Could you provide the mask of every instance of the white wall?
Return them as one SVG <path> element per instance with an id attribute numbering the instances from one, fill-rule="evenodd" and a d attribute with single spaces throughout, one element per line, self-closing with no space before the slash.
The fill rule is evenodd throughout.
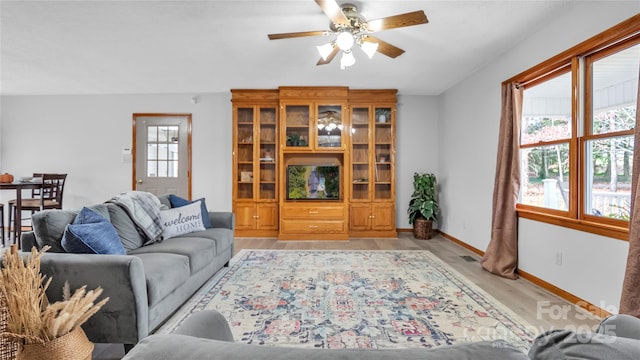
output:
<path id="1" fill-rule="evenodd" d="M 12 173 L 16 176 L 27 176 L 34 172 L 65 172 L 69 175 L 64 197 L 64 208 L 71 208 L 106 201 L 114 195 L 131 189 L 131 164 L 122 162 L 122 149 L 132 146 L 132 113 L 192 113 L 193 129 L 193 198 L 206 197 L 210 210 L 231 210 L 232 128 L 230 94 L 201 94 L 199 104 L 190 103 L 191 94 L 169 95 L 54 96 L 2 96 L 0 147 L 0 171 Z M 397 154 L 397 227 L 409 228 L 405 209 L 412 191 L 412 175 L 414 171 L 435 171 L 438 157 L 437 128 L 437 101 L 436 97 L 410 96 L 398 97 Z M 15 195 L 4 190 L 0 195 L 0 201 L 6 201 Z"/>
<path id="2" fill-rule="evenodd" d="M 64 208 L 73 208 L 104 201 L 121 192 L 131 189 L 132 165 L 122 161 L 122 149 L 132 147 L 132 114 L 137 112 L 158 113 L 192 113 L 193 143 L 193 174 L 192 189 L 194 198 L 206 196 L 208 207 L 212 210 L 231 210 L 231 111 L 230 94 L 218 94 L 200 95 L 200 103 L 191 104 L 190 95 L 121 95 L 99 96 L 8 96 L 2 98 L 2 126 L 0 156 L 3 167 L 0 171 L 12 173 L 16 176 L 27 176 L 34 172 L 64 172 L 69 174 L 64 196 Z M 4 190 L 0 195 L 3 201 L 16 196 Z"/>
<path id="3" fill-rule="evenodd" d="M 500 111 L 500 86 L 503 81 L 543 61 L 640 12 L 640 2 L 636 1 L 579 1 L 567 11 L 506 53 L 497 61 L 480 70 L 440 96 L 440 132 L 441 144 L 439 162 L 443 215 L 442 230 L 478 249 L 485 250 L 490 238 L 491 212 Z M 622 241 L 532 221 L 521 220 L 519 226 L 520 241 L 519 266 L 522 270 L 553 284 L 595 305 L 609 307 L 618 305 L 627 247 Z M 557 251 L 563 251 L 563 266 L 554 266 Z"/>
<path id="4" fill-rule="evenodd" d="M 431 172 L 438 175 L 438 162 L 439 152 L 438 129 L 440 118 L 438 111 L 437 97 L 415 96 L 399 96 L 397 113 L 396 142 L 396 226 L 404 230 L 412 227 L 408 222 L 407 210 L 410 198 L 413 191 L 413 172 Z"/>

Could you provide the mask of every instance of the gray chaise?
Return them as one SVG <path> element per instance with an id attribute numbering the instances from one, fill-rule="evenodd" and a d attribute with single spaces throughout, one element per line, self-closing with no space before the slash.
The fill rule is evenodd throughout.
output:
<path id="1" fill-rule="evenodd" d="M 640 360 L 640 319 L 625 315 L 616 315 L 602 321 L 595 333 L 578 333 L 562 330 L 551 331 L 538 336 L 531 350 L 526 354 L 502 341 L 470 343 L 429 349 L 419 348 L 387 350 L 352 350 L 304 349 L 282 346 L 266 346 L 235 343 L 227 322 L 221 314 L 215 311 L 201 311 L 188 318 L 173 334 L 163 335 L 152 335 L 142 340 L 122 360 L 205 359 L 243 360 L 248 359 L 293 360 L 341 359 L 346 360 L 365 359 L 369 360 L 384 359 L 420 359 L 463 360 L 467 359 L 506 360 L 565 360 L 572 359 L 595 360 Z"/>
<path id="2" fill-rule="evenodd" d="M 111 298 L 106 305 L 82 326 L 91 341 L 97 343 L 123 343 L 127 349 L 148 335 L 165 321 L 209 279 L 229 262 L 234 253 L 234 215 L 230 212 L 208 212 L 213 228 L 180 236 L 142 247 L 128 246 L 126 255 L 66 254 L 60 243 L 66 225 L 73 221 L 79 210 L 47 210 L 34 214 L 32 222 L 35 231 L 22 234 L 22 251 L 29 251 L 33 245 L 40 249 L 45 244 L 53 247 L 41 257 L 41 272 L 54 278 L 46 294 L 50 301 L 61 300 L 63 283 L 68 280 L 72 289 L 85 285 L 90 289 L 101 287 L 104 291 L 102 296 Z M 141 235 L 128 215 L 117 204 L 105 203 L 89 207 L 108 219 L 114 225 L 123 244 L 142 243 Z M 161 203 L 170 205 L 166 196 L 161 196 Z"/>

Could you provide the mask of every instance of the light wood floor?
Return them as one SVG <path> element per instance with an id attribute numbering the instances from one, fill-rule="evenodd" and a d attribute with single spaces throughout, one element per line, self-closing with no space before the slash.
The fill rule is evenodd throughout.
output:
<path id="1" fill-rule="evenodd" d="M 348 241 L 277 241 L 271 238 L 237 238 L 235 244 L 236 253 L 242 249 L 333 250 L 428 250 L 515 312 L 531 324 L 535 333 L 556 329 L 592 329 L 599 323 L 600 319 L 571 304 L 555 295 L 523 279 L 513 280 L 505 279 L 491 274 L 481 269 L 478 255 L 440 236 L 436 236 L 429 240 L 417 240 L 409 233 L 400 233 L 399 239 L 352 239 Z M 96 344 L 93 360 L 114 360 L 123 358 L 123 347 L 119 344 Z M 461 256 L 470 257 L 477 261 L 469 261 Z"/>

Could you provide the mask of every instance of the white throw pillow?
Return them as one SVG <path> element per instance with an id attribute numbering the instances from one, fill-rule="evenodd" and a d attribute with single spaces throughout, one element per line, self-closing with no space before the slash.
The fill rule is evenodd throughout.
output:
<path id="1" fill-rule="evenodd" d="M 166 239 L 197 231 L 204 231 L 205 229 L 202 219 L 201 205 L 199 201 L 189 205 L 160 211 L 160 218 L 163 231 L 163 238 Z"/>

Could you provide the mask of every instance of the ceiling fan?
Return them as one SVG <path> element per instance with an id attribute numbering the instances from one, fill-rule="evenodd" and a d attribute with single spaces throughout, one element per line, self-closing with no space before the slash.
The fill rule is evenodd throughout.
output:
<path id="1" fill-rule="evenodd" d="M 331 22 L 328 30 L 309 31 L 273 34 L 268 35 L 270 40 L 312 36 L 324 36 L 337 35 L 336 40 L 317 47 L 321 57 L 316 65 L 322 65 L 330 63 L 342 49 L 341 68 L 343 69 L 354 64 L 355 60 L 351 51 L 354 44 L 359 45 L 364 52 L 371 58 L 377 52 L 395 59 L 405 51 L 371 35 L 375 32 L 397 28 L 423 24 L 428 22 L 426 14 L 421 10 L 372 20 L 367 20 L 358 14 L 357 6 L 350 4 L 344 4 L 340 6 L 335 0 L 315 0 L 324 13 L 330 18 Z"/>

